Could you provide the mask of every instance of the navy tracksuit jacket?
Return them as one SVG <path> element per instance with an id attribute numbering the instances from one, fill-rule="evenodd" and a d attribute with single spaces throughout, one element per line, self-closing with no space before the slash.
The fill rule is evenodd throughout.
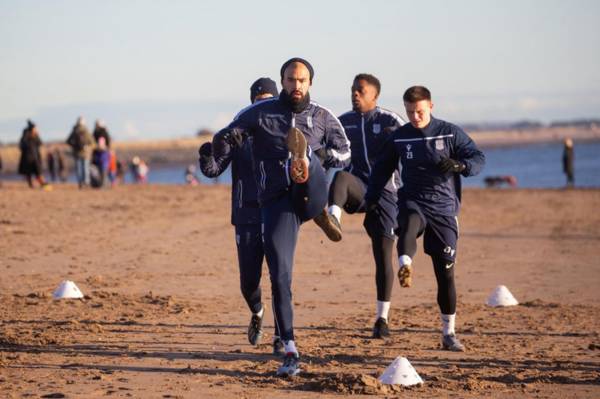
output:
<path id="1" fill-rule="evenodd" d="M 352 110 L 343 114 L 339 118 L 351 143 L 352 154 L 350 166 L 345 169 L 359 179 L 363 186 L 365 191 L 373 168 L 377 158 L 382 152 L 387 141 L 393 132 L 406 123 L 396 113 L 375 106 L 373 110 L 363 113 Z M 379 211 L 366 214 L 364 222 L 365 227 L 370 236 L 374 234 L 381 235 L 391 238 L 395 237 L 394 230 L 396 226 L 397 208 L 397 190 L 401 185 L 399 173 L 396 171 L 385 186 L 383 195 L 378 203 Z M 364 201 L 362 205 L 353 212 L 365 212 Z"/>
<path id="2" fill-rule="evenodd" d="M 348 140 L 340 121 L 328 110 L 311 101 L 302 112 L 294 113 L 286 103 L 277 97 L 252 104 L 240 112 L 225 130 L 229 132 L 252 138 L 252 153 L 256 178 L 258 186 L 263 228 L 263 245 L 271 279 L 273 306 L 276 324 L 283 341 L 293 340 L 293 313 L 291 287 L 293 260 L 299 227 L 304 221 L 312 219 L 327 205 L 327 183 L 323 168 L 344 167 L 350 162 L 350 149 Z M 286 138 L 290 127 L 295 127 L 304 133 L 311 151 L 308 182 L 302 184 L 292 184 L 289 174 L 290 159 L 286 143 Z M 222 155 L 218 149 L 214 149 L 217 162 Z M 323 158 L 317 159 L 316 153 L 321 154 Z"/>
<path id="3" fill-rule="evenodd" d="M 218 161 L 212 156 L 199 158 L 201 172 L 208 177 L 218 177 L 231 164 L 232 185 L 231 208 L 231 223 L 235 226 L 236 242 L 240 275 L 240 285 L 242 293 L 250 309 L 254 314 L 261 310 L 261 293 L 260 284 L 264 254 L 261 230 L 261 212 L 258 202 L 258 190 L 253 169 L 251 146 L 251 138 L 246 139 L 241 147 L 233 147 L 223 139 L 224 133 L 218 132 L 213 139 L 212 146 L 220 155 Z M 275 335 L 279 335 L 276 329 Z"/>
<path id="4" fill-rule="evenodd" d="M 461 188 L 460 175 L 452 172 L 442 173 L 437 166 L 442 158 L 451 158 L 462 162 L 466 167 L 461 174 L 466 177 L 478 174 L 484 166 L 485 157 L 468 135 L 456 125 L 431 117 L 430 124 L 423 129 L 414 128 L 410 123 L 395 131 L 385 147 L 384 151 L 377 161 L 373 169 L 365 198 L 369 203 L 377 200 L 399 161 L 402 165 L 402 187 L 398 192 L 400 209 L 414 202 L 426 216 L 457 216 L 460 208 Z"/>

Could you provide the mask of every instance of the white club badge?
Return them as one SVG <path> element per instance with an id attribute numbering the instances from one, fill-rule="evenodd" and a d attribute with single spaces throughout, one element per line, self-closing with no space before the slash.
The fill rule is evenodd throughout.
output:
<path id="1" fill-rule="evenodd" d="M 313 127 L 313 125 L 312 116 L 308 115 L 310 116 L 307 116 L 307 126 L 312 129 Z"/>
<path id="2" fill-rule="evenodd" d="M 406 147 L 406 159 L 413 159 L 413 152 L 411 150 L 412 146 L 411 144 L 407 144 Z"/>
<path id="3" fill-rule="evenodd" d="M 436 150 L 444 150 L 444 141 L 442 139 L 438 139 L 436 140 L 435 141 L 435 146 Z"/>
<path id="4" fill-rule="evenodd" d="M 379 124 L 373 124 L 373 126 L 372 130 L 374 134 L 379 134 L 381 131 L 381 125 Z"/>

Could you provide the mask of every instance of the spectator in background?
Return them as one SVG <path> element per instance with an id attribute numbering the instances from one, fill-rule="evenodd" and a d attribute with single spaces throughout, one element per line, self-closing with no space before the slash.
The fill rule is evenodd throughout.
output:
<path id="1" fill-rule="evenodd" d="M 563 165 L 563 172 L 565 173 L 567 180 L 567 187 L 574 187 L 574 153 L 573 142 L 571 138 L 565 138 L 564 142 L 564 146 L 562 159 Z"/>
<path id="2" fill-rule="evenodd" d="M 147 183 L 147 176 L 149 169 L 145 162 L 141 160 L 139 156 L 134 156 L 130 164 L 130 168 L 133 178 L 134 182 L 139 183 Z"/>
<path id="3" fill-rule="evenodd" d="M 185 173 L 185 181 L 187 185 L 191 185 L 194 186 L 199 184 L 199 181 L 196 174 L 196 169 L 195 165 L 191 164 L 187 166 Z"/>
<path id="4" fill-rule="evenodd" d="M 49 149 L 46 157 L 48 172 L 50 176 L 51 181 L 56 182 L 59 178 L 62 182 L 66 181 L 64 162 L 64 158 L 61 152 L 58 147 L 54 146 Z"/>
<path id="5" fill-rule="evenodd" d="M 67 140 L 67 144 L 71 147 L 75 163 L 78 184 L 80 188 L 90 184 L 90 164 L 92 152 L 93 139 L 85 123 L 84 118 L 80 116 L 72 130 L 72 131 Z"/>
<path id="6" fill-rule="evenodd" d="M 18 173 L 24 176 L 26 179 L 30 188 L 34 188 L 33 181 L 33 176 L 37 180 L 41 187 L 46 187 L 47 185 L 42 176 L 42 162 L 40 148 L 42 144 L 37 127 L 31 120 L 27 120 L 27 126 L 23 131 L 19 146 L 21 153 L 18 169 Z"/>
<path id="7" fill-rule="evenodd" d="M 103 138 L 105 142 L 105 145 L 107 149 L 111 147 L 111 139 L 105 124 L 102 120 L 96 120 L 93 135 L 96 144 L 99 144 L 101 138 Z"/>

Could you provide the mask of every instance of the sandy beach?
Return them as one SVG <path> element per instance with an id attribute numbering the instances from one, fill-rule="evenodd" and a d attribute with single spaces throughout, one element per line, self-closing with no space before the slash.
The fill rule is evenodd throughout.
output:
<path id="1" fill-rule="evenodd" d="M 258 349 L 247 344 L 246 331 L 249 315 L 240 293 L 233 230 L 229 222 L 229 188 L 225 186 L 122 186 L 106 191 L 78 190 L 74 185 L 58 185 L 50 192 L 27 189 L 23 183 L 5 182 L 0 193 L 0 397 L 18 397 L 253 398 L 332 398 L 347 394 L 395 397 L 588 398 L 600 397 L 600 311 L 599 298 L 600 190 L 467 190 L 464 195 L 457 272 L 458 304 L 457 331 L 469 350 L 465 354 L 441 351 L 433 271 L 421 248 L 415 260 L 416 272 L 413 288 L 401 289 L 395 281 L 391 315 L 392 337 L 386 341 L 370 339 L 375 305 L 374 269 L 369 241 L 362 227 L 362 216 L 343 216 L 344 239 L 339 243 L 330 243 L 313 223 L 303 225 L 296 254 L 293 284 L 297 340 L 302 358 L 303 374 L 291 380 L 276 379 L 274 371 L 281 361 L 270 353 L 272 313 L 266 315 L 266 338 Z M 375 380 L 397 356 L 407 357 L 426 383 L 409 389 L 381 385 Z M 507 308 L 490 308 L 483 303 L 498 284 L 507 285 L 521 305 Z M 51 294 L 63 279 L 74 280 L 86 296 L 83 300 L 53 300 Z M 270 304 L 270 286 L 265 264 L 263 284 L 264 301 Z"/>

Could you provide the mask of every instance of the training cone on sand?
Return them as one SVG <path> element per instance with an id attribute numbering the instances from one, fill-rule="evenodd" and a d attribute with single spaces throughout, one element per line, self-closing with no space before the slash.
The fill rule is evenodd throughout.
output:
<path id="1" fill-rule="evenodd" d="M 502 285 L 498 285 L 494 290 L 488 298 L 486 303 L 490 306 L 495 307 L 511 306 L 518 305 L 518 302 L 506 286 Z"/>
<path id="2" fill-rule="evenodd" d="M 406 358 L 399 356 L 390 364 L 379 378 L 379 381 L 384 384 L 394 384 L 405 386 L 410 386 L 424 383 L 423 381 L 414 368 Z"/>
<path id="3" fill-rule="evenodd" d="M 83 295 L 81 291 L 73 281 L 66 280 L 62 281 L 58 288 L 54 291 L 53 296 L 54 299 L 74 299 L 83 298 Z"/>

